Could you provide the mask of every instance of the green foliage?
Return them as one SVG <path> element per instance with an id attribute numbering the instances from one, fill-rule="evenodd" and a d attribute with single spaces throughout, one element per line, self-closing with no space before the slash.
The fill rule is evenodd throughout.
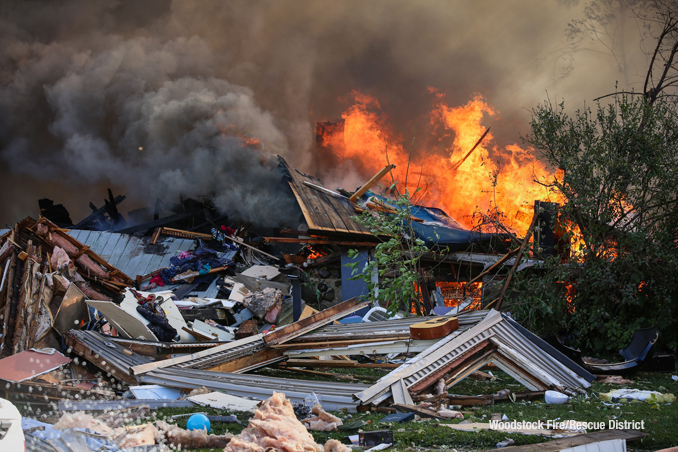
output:
<path id="1" fill-rule="evenodd" d="M 396 199 L 390 202 L 390 213 L 377 210 L 365 210 L 361 215 L 354 218 L 366 227 L 370 232 L 381 240 L 374 249 L 373 257 L 366 262 L 357 261 L 346 265 L 351 268 L 355 279 L 363 280 L 367 285 L 370 293 L 381 306 L 388 306 L 388 311 L 392 314 L 398 311 L 409 312 L 410 303 L 414 302 L 418 312 L 423 311 L 419 301 L 418 286 L 420 279 L 420 258 L 428 250 L 423 241 L 415 236 L 412 226 L 411 211 L 411 195 L 407 189 L 404 194 L 399 194 Z M 349 257 L 354 258 L 359 255 L 358 250 L 349 250 Z M 395 190 L 395 182 L 390 189 Z"/>
<path id="2" fill-rule="evenodd" d="M 513 299 L 507 306 L 525 326 L 541 334 L 558 331 L 571 333 L 576 345 L 599 352 L 617 350 L 627 344 L 636 328 L 658 324 L 660 331 L 660 341 L 673 349 L 678 341 L 678 250 L 675 243 L 678 227 L 678 119 L 674 105 L 660 101 L 651 104 L 641 97 L 633 99 L 620 95 L 615 102 L 607 106 L 599 105 L 595 112 L 589 108 L 570 117 L 562 104 L 555 106 L 547 102 L 534 110 L 530 135 L 525 139 L 554 166 L 564 171 L 564 175 L 550 184 L 565 200 L 558 213 L 558 224 L 571 226 L 556 250 L 561 256 L 570 254 L 570 262 L 564 265 L 559 257 L 548 260 L 541 270 L 518 276 Z M 570 234 L 578 228 L 581 247 L 575 256 L 570 248 Z M 573 284 L 577 296 L 567 304 L 567 284 Z"/>

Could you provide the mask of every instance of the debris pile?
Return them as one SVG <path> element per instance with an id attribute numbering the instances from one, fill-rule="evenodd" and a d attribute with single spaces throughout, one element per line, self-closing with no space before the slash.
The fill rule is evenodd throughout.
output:
<path id="1" fill-rule="evenodd" d="M 590 363 L 559 340 L 546 342 L 498 310 L 479 308 L 494 303 L 484 293 L 476 299 L 465 291 L 449 304 L 460 282 L 419 280 L 424 317 L 408 312 L 393 313 L 369 299 L 365 284 L 357 281 L 346 267 L 350 260 L 347 250 L 358 248 L 358 256 L 368 258 L 377 239 L 352 217 L 360 209 L 388 209 L 366 185 L 354 194 L 328 190 L 316 179 L 291 168 L 281 159 L 284 181 L 297 200 L 303 222 L 280 230 L 279 237 L 258 236 L 249 225 L 226 224 L 201 202 L 169 217 L 131 226 L 114 207 L 122 201 L 110 195 L 105 206 L 69 230 L 70 218 L 58 209 L 59 226 L 45 217 L 24 219 L 0 237 L 0 323 L 2 327 L 0 373 L 8 398 L 19 404 L 28 404 L 35 413 L 60 413 L 56 424 L 35 423 L 27 435 L 29 443 L 81 436 L 83 428 L 96 432 L 109 447 L 126 448 L 149 445 L 221 448 L 231 451 L 268 450 L 347 451 L 347 446 L 333 439 L 320 447 L 308 431 L 332 432 L 352 428 L 331 411 L 353 412 L 379 410 L 395 414 L 388 422 L 405 422 L 416 418 L 460 421 L 465 417 L 460 407 L 507 401 L 542 399 L 553 390 L 565 398 L 586 394 L 596 373 L 633 372 L 651 358 L 658 335 L 657 329 L 641 330 L 623 352 L 624 363 Z M 209 435 L 207 430 L 185 430 L 161 420 L 129 426 L 113 413 L 125 413 L 124 418 L 145 419 L 159 407 L 190 408 L 198 406 L 255 414 L 239 435 Z M 470 267 L 468 288 L 492 272 L 512 272 L 535 263 L 515 258 L 515 249 L 504 255 L 432 252 L 431 259 L 446 262 L 455 274 L 462 264 Z M 502 370 L 530 391 L 471 396 L 449 394 L 450 389 L 467 377 L 494 379 L 479 370 L 489 367 Z M 441 234 L 449 244 L 470 242 L 451 233 L 441 213 L 420 208 L 414 221 L 423 240 L 427 234 Z M 341 383 L 252 373 L 264 368 L 305 376 L 343 378 Z M 380 369 L 382 378 L 326 372 L 335 369 Z M 647 393 L 651 403 L 669 403 L 676 398 Z M 217 416 L 219 422 L 241 423 L 236 416 Z M 620 377 L 609 377 L 608 382 L 628 383 Z M 45 201 L 45 213 L 55 210 Z M 612 402 L 622 396 L 607 394 Z M 194 225 L 201 214 L 205 221 Z"/>

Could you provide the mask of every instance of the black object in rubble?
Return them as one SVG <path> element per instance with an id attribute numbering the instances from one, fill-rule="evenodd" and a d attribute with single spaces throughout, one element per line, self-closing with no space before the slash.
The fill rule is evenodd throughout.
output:
<path id="1" fill-rule="evenodd" d="M 300 403 L 293 403 L 293 408 L 295 415 L 299 420 L 304 419 L 310 416 L 311 414 L 311 408 L 304 404 Z"/>

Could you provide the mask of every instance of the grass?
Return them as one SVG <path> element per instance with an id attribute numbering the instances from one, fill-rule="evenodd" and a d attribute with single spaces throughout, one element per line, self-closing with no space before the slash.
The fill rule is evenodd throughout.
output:
<path id="1" fill-rule="evenodd" d="M 565 405 L 548 405 L 541 401 L 506 403 L 481 407 L 465 407 L 464 410 L 473 411 L 465 417 L 473 422 L 487 422 L 493 413 L 505 414 L 510 420 L 533 421 L 556 419 L 606 423 L 610 420 L 645 421 L 645 431 L 649 435 L 643 439 L 628 443 L 629 451 L 650 451 L 678 445 L 678 403 L 656 406 L 643 402 L 621 403 L 606 405 L 597 398 L 599 393 L 617 389 L 622 386 L 593 383 L 587 398 L 583 396 L 572 398 Z M 513 439 L 516 445 L 546 442 L 547 438 L 518 434 L 507 434 L 494 431 L 458 432 L 440 425 L 461 422 L 457 420 L 440 421 L 424 419 L 410 422 L 394 424 L 383 424 L 379 422 L 387 413 L 355 413 L 333 412 L 347 423 L 358 420 L 368 423 L 362 429 L 366 431 L 388 429 L 393 431 L 395 444 L 393 450 L 455 449 L 459 451 L 494 449 L 497 443 L 507 438 Z M 515 393 L 526 389 L 503 373 L 492 371 L 502 381 L 476 381 L 467 379 L 451 389 L 450 393 L 473 395 L 494 393 L 506 387 Z M 635 383 L 627 387 L 678 394 L 678 382 L 671 380 L 671 375 L 642 373 L 632 378 Z M 225 412 L 206 408 L 180 409 L 161 408 L 155 414 L 160 418 L 191 412 L 205 412 L 209 414 L 232 414 Z M 211 433 L 220 434 L 227 432 L 237 434 L 247 424 L 248 414 L 236 413 L 243 424 L 214 424 Z M 348 432 L 312 432 L 317 443 L 322 444 L 331 437 L 348 444 L 347 435 L 359 433 L 355 430 Z M 274 369 L 269 369 L 261 372 L 270 375 L 290 377 L 292 372 Z M 356 373 L 356 369 L 342 369 L 331 372 L 337 375 Z M 357 369 L 362 376 L 376 376 L 372 369 Z M 187 417 L 177 420 L 177 426 L 185 427 Z M 346 382 L 346 380 L 334 377 L 329 380 Z M 297 374 L 302 378 L 310 378 L 315 376 Z"/>

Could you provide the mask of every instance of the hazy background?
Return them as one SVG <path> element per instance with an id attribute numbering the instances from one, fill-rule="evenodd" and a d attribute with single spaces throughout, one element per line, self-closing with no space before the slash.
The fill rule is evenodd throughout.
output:
<path id="1" fill-rule="evenodd" d="M 615 49 L 619 42 L 619 20 L 601 25 L 610 38 L 592 39 L 588 33 L 573 33 L 569 23 L 585 16 L 586 2 L 558 0 L 534 1 L 459 0 L 225 1 L 157 0 L 133 1 L 93 0 L 57 1 L 0 1 L 0 228 L 28 215 L 38 217 L 38 198 L 48 197 L 68 208 L 75 223 L 89 213 L 89 201 L 101 206 L 106 186 L 128 197 L 120 212 L 155 202 L 155 197 L 214 195 L 218 206 L 263 223 L 284 214 L 289 205 L 275 193 L 276 176 L 268 170 L 277 163 L 271 156 L 282 154 L 293 167 L 313 172 L 323 163 L 314 153 L 314 122 L 340 119 L 352 89 L 372 95 L 380 100 L 383 114 L 406 141 L 411 141 L 430 111 L 432 98 L 427 88 L 434 87 L 446 94 L 448 105 L 462 105 L 478 92 L 501 114 L 490 123 L 497 146 L 521 142 L 519 136 L 527 132 L 531 109 L 545 99 L 566 100 L 570 108 L 593 104 L 592 98 L 614 91 L 615 82 L 638 89 L 646 66 L 638 29 L 631 20 L 622 25 L 626 44 L 623 65 Z M 259 144 L 247 144 L 250 137 L 257 138 Z M 413 152 L 422 151 L 417 141 Z"/>

